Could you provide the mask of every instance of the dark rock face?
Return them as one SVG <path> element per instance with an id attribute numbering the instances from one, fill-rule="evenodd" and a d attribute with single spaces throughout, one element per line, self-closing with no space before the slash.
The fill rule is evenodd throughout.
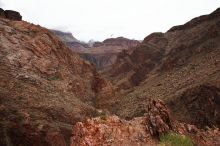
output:
<path id="1" fill-rule="evenodd" d="M 0 16 L 1 18 L 5 18 L 5 14 L 3 9 L 0 8 Z"/>
<path id="2" fill-rule="evenodd" d="M 4 12 L 4 10 L 0 8 L 0 17 L 3 18 L 4 18 L 15 21 L 21 21 L 22 19 L 22 17 L 19 12 L 18 12 L 11 10 L 5 10 Z"/>
<path id="3" fill-rule="evenodd" d="M 215 85 L 211 85 L 207 84 L 208 85 L 202 85 L 188 89 L 178 98 L 171 103 L 171 109 L 172 107 L 174 113 L 178 119 L 182 120 L 182 121 L 197 125 L 200 127 L 204 128 L 206 126 L 212 127 L 213 125 L 219 127 L 220 127 L 220 89 L 219 87 Z M 172 104 L 172 103 L 174 103 L 176 104 Z"/>
<path id="4" fill-rule="evenodd" d="M 10 10 L 5 10 L 5 14 L 6 18 L 11 20 L 20 21 L 22 20 L 22 17 L 19 12 L 14 11 Z"/>

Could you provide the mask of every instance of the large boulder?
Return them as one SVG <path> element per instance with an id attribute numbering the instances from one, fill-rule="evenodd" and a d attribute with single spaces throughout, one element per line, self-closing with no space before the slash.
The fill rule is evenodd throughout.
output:
<path id="1" fill-rule="evenodd" d="M 84 122 L 78 122 L 73 128 L 73 135 L 71 139 L 71 146 L 102 146 L 100 145 L 107 146 L 130 146 L 143 145 L 147 145 L 156 146 L 157 141 L 153 140 L 150 135 L 145 129 L 144 120 L 143 118 L 137 118 L 130 121 L 122 120 L 119 117 L 115 116 L 108 116 L 104 117 L 105 116 L 101 117 L 90 119 Z"/>
<path id="2" fill-rule="evenodd" d="M 21 21 L 22 19 L 22 17 L 19 12 L 11 10 L 6 10 L 4 11 L 1 7 L 0 9 L 0 18 L 4 18 L 15 21 Z"/>
<path id="3" fill-rule="evenodd" d="M 22 17 L 19 12 L 18 12 L 11 10 L 5 10 L 5 14 L 6 18 L 11 20 L 20 21 L 22 20 Z"/>
<path id="4" fill-rule="evenodd" d="M 146 126 L 149 131 L 150 132 L 152 136 L 156 136 L 158 137 L 162 134 L 166 133 L 172 130 L 173 130 L 171 120 L 170 112 L 169 110 L 163 102 L 159 100 L 152 100 L 148 106 L 148 112 L 146 114 Z"/>

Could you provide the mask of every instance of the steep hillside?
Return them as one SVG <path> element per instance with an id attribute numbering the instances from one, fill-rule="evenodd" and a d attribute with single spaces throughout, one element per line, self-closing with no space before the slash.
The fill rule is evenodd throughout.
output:
<path id="1" fill-rule="evenodd" d="M 142 81 L 146 78 L 147 74 L 160 64 L 163 56 L 165 52 L 165 50 L 164 50 L 168 43 L 163 33 L 154 33 L 149 36 L 145 38 L 143 42 L 134 49 L 134 50 L 131 54 L 125 51 L 121 52 L 118 56 L 117 60 L 110 70 L 103 71 L 104 76 L 106 71 L 107 75 L 107 77 L 115 84 L 121 88 L 126 89 L 135 86 L 139 85 L 141 81 Z"/>
<path id="2" fill-rule="evenodd" d="M 119 55 L 117 60 L 112 69 L 102 72 L 106 77 L 111 80 L 113 84 L 117 86 L 119 91 L 115 98 L 112 98 L 106 101 L 100 101 L 100 107 L 107 107 L 114 113 L 124 118 L 130 119 L 134 117 L 143 115 L 147 110 L 148 99 L 157 98 L 162 99 L 167 102 L 176 118 L 182 121 L 197 124 L 201 127 L 213 125 L 219 126 L 219 104 L 220 97 L 219 93 L 220 69 L 220 9 L 218 9 L 209 15 L 201 16 L 192 20 L 184 25 L 174 27 L 165 33 L 154 33 L 146 37 L 142 43 L 130 54 L 124 52 Z M 200 116 L 193 116 L 196 114 L 200 114 Z"/>
<path id="3" fill-rule="evenodd" d="M 177 134 L 182 138 L 190 137 L 195 145 L 208 146 L 220 145 L 220 27 L 220 8 L 208 15 L 201 16 L 190 21 L 183 25 L 173 27 L 165 33 L 156 32 L 149 35 L 141 42 L 120 37 L 108 39 L 102 42 L 92 42 L 87 46 L 75 51 L 68 47 L 69 43 L 80 43 L 69 33 L 48 30 L 40 26 L 23 21 L 21 15 L 14 11 L 5 11 L 0 8 L 0 139 L 0 145 L 7 146 L 76 146 L 88 146 L 110 145 L 114 146 L 155 145 L 160 144 L 160 136 L 169 132 Z M 104 70 L 97 73 L 96 68 Z M 89 61 L 84 61 L 82 57 Z"/>
<path id="4" fill-rule="evenodd" d="M 4 18 L 0 18 L 0 111 L 1 115 L 0 122 L 0 145 L 20 145 L 29 146 L 34 145 L 38 146 L 57 145 L 64 145 L 69 143 L 72 125 L 76 122 L 92 116 L 96 115 L 97 111 L 94 107 L 94 98 L 106 88 L 111 92 L 111 88 L 110 84 L 99 76 L 95 69 L 95 67 L 84 61 L 75 53 L 68 48 L 52 33 L 48 30 L 39 26 L 28 23 L 24 21 L 15 21 L 9 20 Z"/>

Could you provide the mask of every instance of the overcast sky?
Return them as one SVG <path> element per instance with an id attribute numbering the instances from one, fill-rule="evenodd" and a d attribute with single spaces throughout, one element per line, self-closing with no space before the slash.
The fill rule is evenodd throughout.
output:
<path id="1" fill-rule="evenodd" d="M 25 20 L 48 28 L 69 31 L 78 39 L 85 41 L 92 39 L 101 41 L 107 38 L 122 36 L 132 39 L 136 39 L 141 40 L 149 34 L 153 32 L 164 32 L 174 25 L 182 24 L 197 16 L 210 13 L 220 6 L 220 0 L 0 0 L 0 7 L 7 9 L 11 9 L 19 11 Z"/>

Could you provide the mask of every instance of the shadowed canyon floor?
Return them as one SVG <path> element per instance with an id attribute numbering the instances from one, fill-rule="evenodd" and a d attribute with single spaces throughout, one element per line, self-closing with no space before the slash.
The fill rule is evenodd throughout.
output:
<path id="1" fill-rule="evenodd" d="M 159 139 L 162 134 L 171 132 L 190 137 L 195 145 L 203 146 L 220 146 L 220 140 L 220 13 L 220 8 L 210 14 L 198 17 L 183 25 L 173 27 L 165 33 L 153 33 L 140 42 L 123 38 L 108 39 L 101 43 L 94 43 L 93 48 L 84 52 L 78 48 L 81 43 L 72 38 L 71 34 L 63 34 L 62 32 L 54 31 L 21 20 L 19 12 L 0 10 L 0 145 L 5 146 L 76 146 L 98 146 L 105 145 L 120 146 L 147 145 L 151 146 L 161 144 Z M 91 54 L 105 54 L 103 58 L 108 59 L 107 63 L 99 58 L 99 62 L 104 62 L 97 71 L 95 66 L 84 60 L 75 52 L 66 45 L 73 41 L 77 42 L 74 47 L 85 54 L 89 53 L 88 60 L 92 62 Z M 112 51 L 115 60 L 111 62 L 111 56 L 108 51 Z M 88 47 L 86 43 L 79 47 Z M 62 36 L 61 40 L 55 35 Z"/>

